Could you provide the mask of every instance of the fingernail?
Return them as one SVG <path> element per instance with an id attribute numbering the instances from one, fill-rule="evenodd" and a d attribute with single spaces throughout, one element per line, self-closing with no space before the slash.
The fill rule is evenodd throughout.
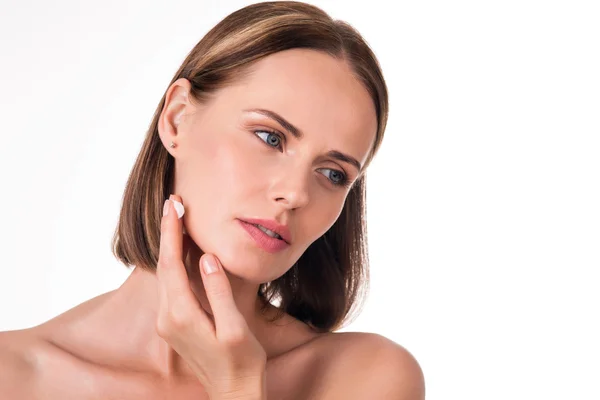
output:
<path id="1" fill-rule="evenodd" d="M 203 260 L 203 267 L 206 274 L 210 274 L 217 271 L 218 267 L 216 263 L 216 261 L 213 256 L 207 255 L 206 255 Z"/>
<path id="2" fill-rule="evenodd" d="M 185 211 L 184 208 L 183 204 L 179 202 L 176 200 L 171 200 L 177 213 L 177 215 L 179 219 L 183 216 Z"/>
<path id="3" fill-rule="evenodd" d="M 169 211 L 169 200 L 167 199 L 164 204 L 163 207 L 163 216 L 167 216 Z"/>

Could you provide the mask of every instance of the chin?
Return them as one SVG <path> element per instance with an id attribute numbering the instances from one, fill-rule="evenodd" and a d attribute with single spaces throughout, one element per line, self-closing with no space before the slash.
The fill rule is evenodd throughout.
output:
<path id="1" fill-rule="evenodd" d="M 220 261 L 225 270 L 231 274 L 237 277 L 257 284 L 269 281 L 270 272 L 273 267 L 273 261 L 259 256 L 258 251 L 248 251 L 248 249 L 239 249 L 233 248 L 228 250 L 223 249 L 214 253 Z"/>
<path id="2" fill-rule="evenodd" d="M 276 254 L 267 253 L 248 240 L 242 235 L 246 233 L 241 230 L 241 235 L 236 235 L 236 232 L 221 235 L 211 234 L 208 230 L 204 230 L 192 232 L 190 236 L 202 252 L 215 255 L 218 259 L 225 270 L 232 275 L 241 279 L 257 284 L 268 282 L 282 275 L 286 272 L 281 270 L 281 265 L 287 265 L 291 266 L 293 263 L 285 261 L 282 253 Z M 208 233 L 208 236 L 204 236 L 203 233 Z"/>

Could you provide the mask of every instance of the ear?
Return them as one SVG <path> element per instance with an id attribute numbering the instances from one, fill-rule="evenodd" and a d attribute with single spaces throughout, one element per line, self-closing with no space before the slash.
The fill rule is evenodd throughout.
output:
<path id="1" fill-rule="evenodd" d="M 158 131 L 163 145 L 172 156 L 174 151 L 170 146 L 170 142 L 177 142 L 178 136 L 178 128 L 184 115 L 190 112 L 191 104 L 189 100 L 189 95 L 191 88 L 191 84 L 186 78 L 181 78 L 172 83 L 165 95 L 165 102 L 158 121 Z"/>

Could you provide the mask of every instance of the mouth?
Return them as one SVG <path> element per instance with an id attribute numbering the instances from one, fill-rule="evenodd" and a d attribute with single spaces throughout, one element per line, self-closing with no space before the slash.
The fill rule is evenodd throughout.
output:
<path id="1" fill-rule="evenodd" d="M 277 233 L 259 224 L 254 223 L 242 220 L 238 220 L 242 226 L 253 240 L 257 246 L 270 253 L 275 253 L 287 248 L 291 245 Z"/>
<path id="2" fill-rule="evenodd" d="M 284 241 L 288 244 L 291 244 L 291 233 L 287 225 L 279 223 L 279 221 L 272 219 L 244 218 L 246 219 L 238 219 L 247 224 L 254 226 L 266 235 L 272 238 Z"/>
<path id="3" fill-rule="evenodd" d="M 275 232 L 268 229 L 259 224 L 254 224 L 250 223 L 250 225 L 252 225 L 256 227 L 262 231 L 269 236 L 273 238 L 274 238 L 285 241 L 280 235 Z"/>

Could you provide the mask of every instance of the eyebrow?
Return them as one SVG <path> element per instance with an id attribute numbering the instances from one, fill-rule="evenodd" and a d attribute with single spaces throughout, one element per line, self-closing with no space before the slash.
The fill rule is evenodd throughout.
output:
<path id="1" fill-rule="evenodd" d="M 254 108 L 252 109 L 245 109 L 244 112 L 251 112 L 258 113 L 274 120 L 281 125 L 284 129 L 288 131 L 298 140 L 302 139 L 304 135 L 301 130 L 292 124 L 280 115 L 273 111 L 259 108 Z M 336 150 L 331 150 L 325 154 L 340 161 L 348 163 L 354 166 L 360 173 L 362 170 L 362 164 L 353 157 Z"/>

